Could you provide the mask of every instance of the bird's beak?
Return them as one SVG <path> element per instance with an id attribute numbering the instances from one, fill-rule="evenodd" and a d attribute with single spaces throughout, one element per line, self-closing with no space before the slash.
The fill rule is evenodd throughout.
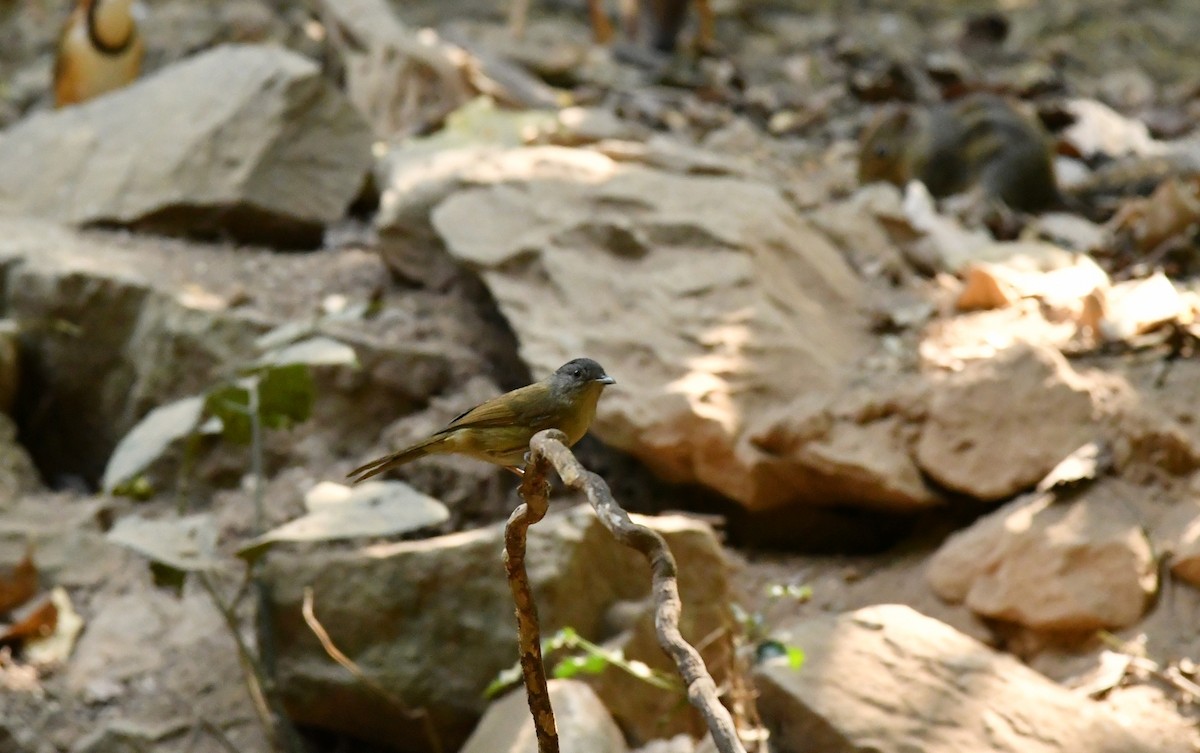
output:
<path id="1" fill-rule="evenodd" d="M 606 375 L 603 376 L 594 380 L 604 385 L 612 385 L 616 383 L 616 381 L 613 377 Z"/>

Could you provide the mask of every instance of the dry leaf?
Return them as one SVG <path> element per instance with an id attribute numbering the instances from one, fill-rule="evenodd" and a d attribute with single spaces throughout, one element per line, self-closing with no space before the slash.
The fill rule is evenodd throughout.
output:
<path id="1" fill-rule="evenodd" d="M 1184 303 L 1172 282 L 1163 273 L 1157 273 L 1149 278 L 1121 283 L 1112 287 L 1105 295 L 1104 318 L 1100 323 L 1100 331 L 1106 340 L 1112 341 L 1123 340 L 1148 332 L 1165 323 L 1177 320 L 1185 314 Z"/>
<path id="2" fill-rule="evenodd" d="M 1132 201 L 1124 205 L 1112 221 L 1116 231 L 1128 234 L 1138 251 L 1145 253 L 1153 250 L 1169 239 L 1184 233 L 1200 221 L 1200 178 L 1194 177 L 1188 180 L 1174 178 L 1164 181 L 1149 197 Z"/>
<path id="3" fill-rule="evenodd" d="M 38 665 L 62 665 L 68 660 L 84 624 L 83 619 L 74 609 L 69 596 L 65 589 L 60 586 L 54 588 L 50 595 L 50 601 L 55 609 L 57 617 L 53 629 L 50 633 L 31 638 L 25 642 L 24 656 L 30 663 Z"/>
<path id="4" fill-rule="evenodd" d="M 1093 480 L 1110 468 L 1112 464 L 1110 448 L 1104 443 L 1094 441 L 1081 446 L 1057 464 L 1037 486 L 1037 490 L 1042 493 L 1052 490 L 1073 487 L 1085 481 Z"/>
<path id="5" fill-rule="evenodd" d="M 252 540 L 239 551 L 239 555 L 252 559 L 258 557 L 271 545 L 281 542 L 305 542 L 395 535 L 442 524 L 450 517 L 444 504 L 399 481 L 372 481 L 352 488 L 330 482 L 322 483 L 307 496 L 306 502 L 309 512 Z"/>
<path id="6" fill-rule="evenodd" d="M 53 633 L 57 624 L 58 611 L 53 599 L 48 596 L 27 611 L 23 617 L 0 633 L 0 646 L 21 646 L 31 639 L 42 638 Z"/>
<path id="7" fill-rule="evenodd" d="M 955 304 L 959 311 L 970 311 L 987 310 L 1006 307 L 1021 297 L 1005 278 L 1002 266 L 981 264 L 970 267 L 966 273 L 965 284 Z"/>
<path id="8" fill-rule="evenodd" d="M 1067 103 L 1066 107 L 1076 121 L 1062 133 L 1062 137 L 1079 154 L 1090 157 L 1100 154 L 1116 157 L 1130 154 L 1141 155 L 1151 155 L 1161 153 L 1162 145 L 1151 136 L 1146 125 L 1140 121 L 1123 115 L 1106 105 L 1094 100 L 1076 99 Z"/>
<path id="9" fill-rule="evenodd" d="M 0 571 L 0 615 L 9 612 L 27 602 L 38 592 L 38 573 L 32 558 L 32 547 L 29 547 L 22 560 L 9 570 Z"/>

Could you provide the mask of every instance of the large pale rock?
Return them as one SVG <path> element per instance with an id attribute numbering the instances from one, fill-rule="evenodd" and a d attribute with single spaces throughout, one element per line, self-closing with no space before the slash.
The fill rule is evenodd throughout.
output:
<path id="1" fill-rule="evenodd" d="M 180 62 L 122 90 L 80 106 L 34 115 L 0 135 L 0 208 L 69 222 L 131 225 L 170 233 L 222 236 L 286 246 L 312 246 L 320 242 L 324 225 L 341 217 L 362 186 L 370 164 L 371 131 L 354 108 L 321 73 L 315 62 L 281 48 L 268 46 L 222 46 Z"/>
<path id="2" fill-rule="evenodd" d="M 1044 347 L 1019 344 L 993 358 L 973 362 L 949 377 L 933 391 L 927 418 L 916 447 L 916 459 L 922 470 L 937 482 L 951 490 L 987 501 L 1005 499 L 1035 484 L 1071 452 L 1094 437 L 1094 420 L 1099 412 L 1089 391 L 1090 381 L 1075 372 L 1058 352 Z"/>
<path id="3" fill-rule="evenodd" d="M 926 385 L 918 380 L 900 380 L 900 384 L 869 385 L 824 395 L 808 395 L 777 411 L 773 421 L 749 437 L 756 448 L 793 467 L 796 478 L 791 482 L 812 491 L 823 490 L 820 496 L 827 502 L 840 501 L 883 509 L 909 511 L 939 504 L 942 498 L 926 483 L 914 458 L 924 407 L 928 400 Z"/>
<path id="4" fill-rule="evenodd" d="M 1126 497 L 1140 492 L 1112 480 L 1089 489 L 1077 501 L 1056 503 L 1049 495 L 1016 500 L 951 537 L 931 559 L 926 576 L 937 594 L 948 601 L 963 602 L 977 614 L 1043 630 L 1089 630 L 1127 626 L 1139 621 L 1158 582 L 1153 551 Z"/>
<path id="5" fill-rule="evenodd" d="M 830 391 L 871 346 L 860 312 L 862 285 L 834 247 L 795 212 L 773 187 L 737 178 L 676 175 L 617 163 L 600 155 L 590 155 L 586 164 L 567 150 L 545 147 L 508 151 L 503 183 L 458 192 L 435 207 L 432 224 L 456 259 L 480 273 L 520 341 L 520 354 L 538 376 L 583 353 L 602 362 L 620 384 L 601 400 L 595 431 L 605 442 L 633 454 L 671 481 L 703 483 L 752 508 L 775 506 L 802 498 L 824 498 L 827 489 L 805 488 L 813 472 L 795 458 L 778 457 L 755 446 L 750 435 L 799 395 Z M 573 171 L 570 178 L 544 177 L 555 163 Z"/>
<path id="6" fill-rule="evenodd" d="M 484 687 L 517 659 L 515 616 L 502 562 L 502 525 L 440 537 L 350 550 L 277 548 L 269 554 L 264 573 L 272 594 L 270 616 L 278 646 L 279 685 L 290 714 L 300 724 L 340 731 L 366 740 L 409 740 L 414 750 L 429 748 L 420 721 L 401 716 L 328 658 L 299 614 L 304 587 L 314 588 L 316 614 L 340 649 L 413 709 L 426 708 L 446 749 L 457 749 L 485 710 Z M 673 673 L 673 666 L 653 638 L 653 624 L 646 602 L 650 586 L 648 566 L 638 554 L 616 543 L 586 506 L 554 514 L 530 530 L 527 565 L 544 637 L 569 625 L 585 638 L 623 649 L 629 657 Z M 662 532 L 679 564 L 683 636 L 694 643 L 728 625 L 727 571 L 720 546 L 708 526 L 680 516 L 641 520 Z M 623 672 L 611 670 L 588 681 L 625 731 L 636 741 L 681 731 L 699 732 L 697 718 L 676 694 L 659 692 Z M 702 651 L 707 664 L 720 683 L 728 656 L 725 642 L 717 639 Z"/>
<path id="7" fill-rule="evenodd" d="M 573 680 L 551 680 L 549 684 L 549 693 L 562 753 L 626 753 L 628 749 L 621 733 L 611 715 L 592 689 L 585 683 Z M 521 687 L 509 693 L 490 706 L 460 753 L 538 753 L 538 744 L 525 690 Z"/>
<path id="8" fill-rule="evenodd" d="M 1093 753 L 1183 753 L 1191 747 L 1182 741 L 1147 740 L 1151 731 L 1139 717 L 1122 714 L 1120 707 L 1090 700 L 1061 687 L 1007 655 L 1001 654 L 939 622 L 900 605 L 878 605 L 848 613 L 794 621 L 779 627 L 780 638 L 803 648 L 810 659 L 797 671 L 773 659 L 755 669 L 759 709 L 772 733 L 773 748 L 783 753 L 818 751 L 825 753 Z"/>

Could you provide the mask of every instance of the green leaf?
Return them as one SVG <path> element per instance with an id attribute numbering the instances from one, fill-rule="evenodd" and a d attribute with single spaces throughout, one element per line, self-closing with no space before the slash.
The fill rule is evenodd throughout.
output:
<path id="1" fill-rule="evenodd" d="M 786 654 L 789 667 L 798 670 L 803 665 L 806 659 L 806 655 L 804 651 L 798 647 L 792 646 L 786 646 Z"/>
<path id="2" fill-rule="evenodd" d="M 109 493 L 113 493 L 136 479 L 143 471 L 163 454 L 171 444 L 194 431 L 200 419 L 204 406 L 204 398 L 193 396 L 158 407 L 151 411 L 121 439 L 110 458 L 103 475 L 102 488 Z"/>
<path id="3" fill-rule="evenodd" d="M 216 386 L 207 393 L 204 405 L 205 413 L 218 419 L 221 424 L 221 433 L 225 440 L 240 445 L 248 445 L 251 440 L 251 424 L 249 412 L 250 397 L 248 384 L 252 380 L 240 380 L 236 383 L 228 383 Z"/>
<path id="4" fill-rule="evenodd" d="M 262 367 L 255 375 L 217 386 L 206 395 L 205 412 L 219 419 L 222 425 L 222 435 L 228 441 L 242 445 L 249 444 L 253 435 L 250 412 L 251 390 L 258 389 L 258 419 L 263 427 L 273 429 L 288 428 L 309 418 L 315 401 L 315 388 L 308 366 L 301 364 Z"/>
<path id="5" fill-rule="evenodd" d="M 769 639 L 758 644 L 755 653 L 755 663 L 763 663 L 784 657 L 789 667 L 793 669 L 799 669 L 804 663 L 806 659 L 805 652 L 798 647 L 785 644 L 777 640 Z"/>
<path id="6" fill-rule="evenodd" d="M 772 584 L 767 588 L 768 597 L 775 599 L 787 598 L 802 603 L 811 600 L 813 593 L 812 587 L 808 585 L 790 584 Z"/>
<path id="7" fill-rule="evenodd" d="M 259 416 L 264 427 L 279 429 L 301 423 L 310 417 L 315 400 L 316 392 L 309 367 L 301 362 L 270 367 L 261 374 L 258 386 L 259 394 Z"/>
<path id="8" fill-rule="evenodd" d="M 112 496 L 125 497 L 135 501 L 146 501 L 152 498 L 156 491 L 152 483 L 143 475 L 139 474 L 127 480 L 112 486 L 108 491 Z"/>
<path id="9" fill-rule="evenodd" d="M 157 562 L 151 561 L 149 565 L 153 582 L 156 587 L 171 591 L 176 597 L 181 596 L 188 572 Z"/>
<path id="10" fill-rule="evenodd" d="M 500 671 L 484 690 L 484 697 L 488 699 L 494 698 L 520 682 L 522 679 L 522 671 L 519 662 L 504 670 Z"/>
<path id="11" fill-rule="evenodd" d="M 561 679 L 572 678 L 579 674 L 590 675 L 598 675 L 607 669 L 611 663 L 606 657 L 598 653 L 587 653 L 565 658 L 556 665 L 553 671 L 553 677 Z"/>

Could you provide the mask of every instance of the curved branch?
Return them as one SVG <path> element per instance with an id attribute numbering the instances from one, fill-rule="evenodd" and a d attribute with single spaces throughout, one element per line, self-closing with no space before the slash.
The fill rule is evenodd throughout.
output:
<path id="1" fill-rule="evenodd" d="M 702 714 L 720 753 L 745 753 L 745 749 L 738 737 L 731 715 L 719 700 L 716 685 L 706 668 L 698 651 L 683 639 L 678 625 L 682 607 L 678 591 L 676 563 L 666 543 L 658 533 L 632 522 L 624 510 L 617 504 L 603 479 L 583 467 L 565 443 L 565 434 L 552 429 L 540 432 L 532 438 L 530 458 L 521 492 L 525 499 L 526 484 L 540 483 L 544 495 L 546 465 L 551 463 L 567 487 L 585 492 L 602 523 L 619 542 L 641 552 L 649 562 L 652 570 L 652 589 L 656 612 L 655 623 L 660 645 L 674 661 L 685 684 L 689 700 Z M 512 516 L 515 520 L 522 507 Z"/>
<path id="2" fill-rule="evenodd" d="M 537 613 L 525 566 L 526 538 L 528 527 L 544 518 L 548 508 L 549 483 L 546 478 L 547 465 L 544 461 L 539 464 L 531 461 L 527 466 L 520 488 L 520 496 L 526 501 L 515 509 L 505 526 L 505 566 L 516 609 L 519 639 L 520 660 L 530 709 L 538 741 L 538 753 L 559 753 L 559 746 L 555 722 L 551 706 L 541 649 L 540 632 Z"/>

